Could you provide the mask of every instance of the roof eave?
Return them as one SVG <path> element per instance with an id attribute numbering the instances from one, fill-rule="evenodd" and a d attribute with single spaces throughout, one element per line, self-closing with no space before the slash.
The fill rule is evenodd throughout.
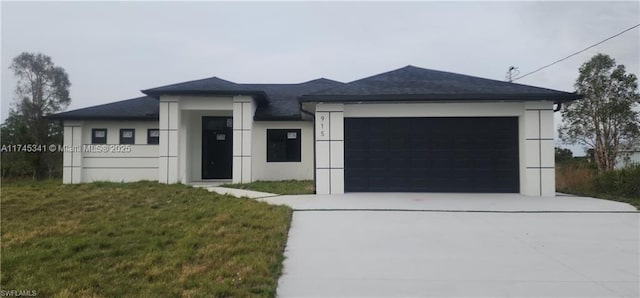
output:
<path id="1" fill-rule="evenodd" d="M 50 115 L 43 118 L 54 121 L 77 120 L 104 120 L 113 121 L 119 120 L 140 121 L 159 121 L 159 115 L 149 116 L 76 116 L 54 115 Z"/>
<path id="2" fill-rule="evenodd" d="M 274 116 L 262 114 L 259 115 L 257 114 L 253 116 L 254 121 L 303 121 L 301 115 L 278 115 Z"/>
<path id="3" fill-rule="evenodd" d="M 392 94 L 370 95 L 302 95 L 297 99 L 301 102 L 351 102 L 355 101 L 370 102 L 393 101 L 407 102 L 408 101 L 468 101 L 470 100 L 477 101 L 544 101 L 563 102 L 581 99 L 585 96 L 575 93 L 566 93 L 562 94 Z"/>
<path id="4" fill-rule="evenodd" d="M 154 98 L 159 99 L 163 95 L 197 95 L 195 96 L 214 95 L 233 96 L 246 95 L 251 96 L 255 98 L 258 104 L 268 104 L 269 102 L 267 94 L 263 91 L 230 90 L 170 90 L 166 91 L 150 89 L 141 90 L 142 94 L 143 93 Z"/>

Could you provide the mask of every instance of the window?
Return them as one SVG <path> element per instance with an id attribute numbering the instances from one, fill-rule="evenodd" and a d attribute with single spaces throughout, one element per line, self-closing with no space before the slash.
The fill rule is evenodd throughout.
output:
<path id="1" fill-rule="evenodd" d="M 267 162 L 301 162 L 301 129 L 267 129 Z"/>
<path id="2" fill-rule="evenodd" d="M 120 129 L 120 144 L 134 144 L 135 142 L 135 129 Z"/>
<path id="3" fill-rule="evenodd" d="M 107 129 L 92 129 L 92 144 L 106 144 L 107 142 Z"/>
<path id="4" fill-rule="evenodd" d="M 159 144 L 159 129 L 148 129 L 147 132 L 147 144 Z"/>

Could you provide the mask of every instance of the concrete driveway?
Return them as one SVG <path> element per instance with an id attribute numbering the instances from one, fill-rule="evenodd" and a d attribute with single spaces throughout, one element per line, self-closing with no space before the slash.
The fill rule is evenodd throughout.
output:
<path id="1" fill-rule="evenodd" d="M 284 274 L 279 280 L 278 297 L 399 297 L 459 297 L 463 296 L 510 297 L 638 297 L 640 293 L 639 256 L 640 216 L 631 205 L 596 199 L 564 196 L 552 198 L 535 198 L 516 195 L 468 194 L 349 194 L 336 196 L 286 196 L 262 199 L 270 203 L 291 205 L 295 210 L 285 255 Z"/>

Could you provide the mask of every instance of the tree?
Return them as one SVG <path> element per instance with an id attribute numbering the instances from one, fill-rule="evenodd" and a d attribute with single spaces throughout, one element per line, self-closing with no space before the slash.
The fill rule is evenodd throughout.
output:
<path id="1" fill-rule="evenodd" d="M 573 154 L 571 150 L 570 149 L 555 147 L 555 160 L 557 163 L 561 163 L 572 159 L 573 158 Z"/>
<path id="2" fill-rule="evenodd" d="M 30 53 L 24 52 L 14 58 L 9 68 L 13 71 L 18 80 L 15 92 L 16 98 L 15 106 L 11 109 L 9 118 L 2 126 L 2 135 L 4 145 L 9 141 L 18 144 L 35 144 L 39 145 L 60 144 L 62 140 L 62 129 L 59 125 L 44 118 L 44 116 L 66 109 L 71 100 L 69 93 L 70 82 L 66 71 L 61 67 L 56 66 L 49 56 L 39 53 Z M 53 153 L 44 151 L 28 152 L 28 154 L 12 154 L 12 159 L 19 158 L 31 165 L 32 175 L 36 178 L 42 178 L 46 175 L 51 176 L 51 170 L 57 166 L 53 163 L 59 162 L 58 154 Z M 4 152 L 3 163 L 8 161 Z M 3 175 L 5 175 L 5 168 L 3 167 Z"/>
<path id="3" fill-rule="evenodd" d="M 604 54 L 597 54 L 579 68 L 579 76 L 575 84 L 576 92 L 585 95 L 584 99 L 572 102 L 562 111 L 563 123 L 559 129 L 561 139 L 566 143 L 573 144 L 580 144 L 587 148 L 594 148 L 594 162 L 600 172 L 613 169 L 621 148 L 628 146 L 640 135 L 640 115 L 633 107 L 639 99 L 637 77 L 633 74 L 627 74 L 624 65 L 617 65 L 614 59 Z"/>
<path id="4" fill-rule="evenodd" d="M 8 150 L 2 152 L 1 155 L 2 159 L 0 165 L 2 177 L 19 177 L 34 176 L 33 157 L 30 153 L 24 152 L 13 152 Z M 32 143 L 27 137 L 26 125 L 21 117 L 18 117 L 14 111 L 10 111 L 9 116 L 2 125 L 0 129 L 0 137 L 3 145 L 22 144 Z"/>

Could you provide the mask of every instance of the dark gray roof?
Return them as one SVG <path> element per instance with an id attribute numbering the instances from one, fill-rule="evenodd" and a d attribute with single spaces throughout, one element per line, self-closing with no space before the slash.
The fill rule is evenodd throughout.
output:
<path id="1" fill-rule="evenodd" d="M 254 120 L 297 120 L 301 119 L 301 114 L 297 98 L 302 95 L 333 87 L 343 83 L 323 78 L 296 84 L 240 84 L 213 77 L 204 79 L 185 82 L 144 90 L 142 92 L 146 94 L 157 98 L 161 95 L 176 95 L 180 94 L 203 95 L 251 95 L 257 99 L 258 105 Z"/>
<path id="2" fill-rule="evenodd" d="M 312 102 L 389 101 L 460 100 L 468 101 L 479 100 L 547 100 L 559 102 L 583 98 L 578 94 L 572 93 L 440 71 L 420 68 L 411 66 L 406 67 L 347 83 L 343 83 L 323 78 L 296 84 L 239 84 L 214 77 L 169 85 L 143 90 L 147 96 L 51 115 L 46 118 L 53 119 L 130 119 L 157 120 L 159 104 L 157 99 L 161 95 L 252 95 L 258 104 L 254 120 L 302 120 L 299 102 Z"/>
<path id="3" fill-rule="evenodd" d="M 159 120 L 159 103 L 157 99 L 147 96 L 135 98 L 96 106 L 94 106 L 55 114 L 45 117 L 54 120 L 85 120 L 89 119 L 96 120 Z"/>
<path id="4" fill-rule="evenodd" d="M 203 79 L 184 82 L 143 90 L 141 91 L 145 94 L 157 98 L 161 95 L 254 95 L 260 103 L 265 101 L 265 91 L 252 89 L 240 84 L 218 78 L 219 77 L 212 77 Z"/>
<path id="5" fill-rule="evenodd" d="M 431 100 L 539 100 L 565 101 L 583 98 L 578 94 L 483 78 L 410 66 L 358 80 L 329 89 L 301 96 L 300 100 L 304 102 L 325 101 L 347 102 L 352 101 L 408 101 Z"/>
<path id="6" fill-rule="evenodd" d="M 244 87 L 235 83 L 215 77 L 208 78 L 183 82 L 144 90 L 142 92 L 149 95 L 172 94 L 183 94 L 186 92 L 210 92 L 221 91 L 219 92 L 229 91 L 233 92 L 240 91 L 247 91 Z"/>
<path id="7" fill-rule="evenodd" d="M 343 83 L 332 80 L 323 78 L 297 84 L 242 84 L 243 86 L 257 90 L 262 90 L 266 93 L 269 103 L 266 105 L 259 105 L 253 118 L 258 121 L 265 120 L 301 120 L 301 113 L 298 101 L 299 96 L 341 85 Z"/>
<path id="8" fill-rule="evenodd" d="M 206 94 L 226 94 L 216 91 L 231 92 L 238 92 L 229 94 L 252 94 L 263 99 L 258 105 L 254 120 L 301 120 L 301 114 L 297 98 L 301 95 L 333 87 L 343 83 L 323 78 L 297 84 L 238 84 L 213 77 L 206 79 L 171 85 L 145 90 L 149 94 L 154 96 L 147 96 L 55 114 L 46 117 L 50 119 L 70 120 L 93 119 L 125 119 L 158 120 L 159 101 L 156 97 L 162 94 Z M 188 87 L 191 92 L 197 90 L 203 93 L 189 93 L 189 91 L 175 91 L 179 90 L 187 90 Z"/>

